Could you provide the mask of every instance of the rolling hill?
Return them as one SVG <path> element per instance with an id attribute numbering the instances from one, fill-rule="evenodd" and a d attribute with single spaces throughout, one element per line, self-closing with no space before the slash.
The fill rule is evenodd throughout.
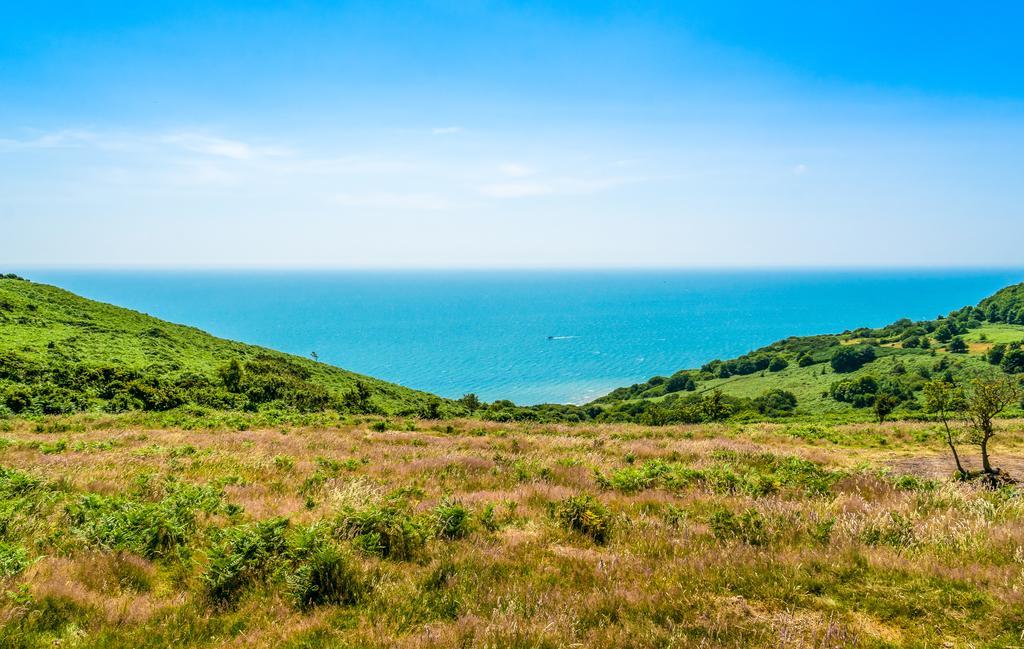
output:
<path id="1" fill-rule="evenodd" d="M 979 374 L 1003 373 L 1015 376 L 1024 375 L 1024 283 L 1004 288 L 973 307 L 967 306 L 933 320 L 916 322 L 904 318 L 882 328 L 861 328 L 836 334 L 786 338 L 732 360 L 714 360 L 701 367 L 681 370 L 670 376 L 654 376 L 646 382 L 617 389 L 593 402 L 608 413 L 623 412 L 634 418 L 645 412 L 647 421 L 681 421 L 700 416 L 699 401 L 710 393 L 721 393 L 734 412 L 752 406 L 762 415 L 783 415 L 794 412 L 812 415 L 850 416 L 873 405 L 876 395 L 890 394 L 899 402 L 897 414 L 909 415 L 921 409 L 920 391 L 925 382 L 938 376 L 958 380 Z M 795 396 L 794 407 L 776 408 L 781 393 Z"/>
<path id="2" fill-rule="evenodd" d="M 434 414 L 447 403 L 432 395 L 348 371 L 313 360 L 215 337 L 198 329 L 164 321 L 145 314 L 83 298 L 62 289 L 7 275 L 0 277 L 0 407 L 16 413 L 57 414 L 86 410 L 114 412 L 133 410 L 158 411 L 193 405 L 225 410 L 286 409 L 305 413 L 331 408 L 344 412 L 392 414 Z"/>

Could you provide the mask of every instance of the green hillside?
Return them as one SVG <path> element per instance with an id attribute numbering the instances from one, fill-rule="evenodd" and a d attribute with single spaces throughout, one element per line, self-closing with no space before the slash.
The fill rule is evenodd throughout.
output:
<path id="1" fill-rule="evenodd" d="M 796 415 L 870 418 L 879 395 L 892 398 L 896 416 L 910 416 L 922 409 L 921 387 L 929 380 L 942 377 L 956 383 L 977 375 L 1003 374 L 1016 378 L 1024 377 L 1024 283 L 1004 288 L 975 307 L 964 307 L 934 320 L 915 322 L 905 318 L 879 329 L 863 328 L 837 334 L 787 338 L 732 360 L 714 360 L 699 368 L 681 370 L 670 376 L 655 376 L 646 382 L 618 389 L 592 403 L 604 409 L 600 418 L 658 423 L 707 421 L 709 395 L 720 395 L 717 416 L 724 418 L 760 416 L 774 417 Z"/>
<path id="2" fill-rule="evenodd" d="M 216 337 L 195 328 L 170 323 L 134 311 L 86 299 L 64 290 L 8 275 L 0 277 L 0 408 L 18 414 L 56 414 L 87 410 L 114 412 L 133 410 L 161 411 L 192 405 L 222 410 L 280 410 L 310 412 L 331 409 L 341 412 L 396 414 L 429 414 L 444 404 L 437 397 L 300 357 Z"/>
<path id="3" fill-rule="evenodd" d="M 9 276 L 0 276 L 0 415 L 61 415 L 78 412 L 181 412 L 196 408 L 225 413 L 260 413 L 264 415 L 318 413 L 405 415 L 432 418 L 469 415 L 491 421 L 590 422 L 665 424 L 731 420 L 736 421 L 798 417 L 844 421 L 876 419 L 876 404 L 890 404 L 886 417 L 923 416 L 922 386 L 936 377 L 959 383 L 981 373 L 1024 377 L 1024 284 L 1005 288 L 974 307 L 966 307 L 934 320 L 916 322 L 904 319 L 878 329 L 863 328 L 836 334 L 787 338 L 732 360 L 719 360 L 616 390 L 584 406 L 551 404 L 523 407 L 504 400 L 481 404 L 472 394 L 457 402 L 447 400 L 303 358 L 216 337 L 194 328 L 170 323 L 134 311 L 89 300 L 63 290 Z"/>

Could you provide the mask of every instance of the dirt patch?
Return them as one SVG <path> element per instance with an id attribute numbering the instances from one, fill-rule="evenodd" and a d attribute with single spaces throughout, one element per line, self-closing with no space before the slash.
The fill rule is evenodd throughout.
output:
<path id="1" fill-rule="evenodd" d="M 921 477 L 938 479 L 950 477 L 955 473 L 955 465 L 951 454 L 944 454 L 901 458 L 885 464 L 896 474 L 913 474 Z M 992 457 L 992 464 L 1017 479 L 1024 479 L 1024 457 L 1017 455 L 1001 455 L 997 454 Z M 962 463 L 968 471 L 981 471 L 981 462 L 976 453 L 965 453 L 960 450 Z"/>

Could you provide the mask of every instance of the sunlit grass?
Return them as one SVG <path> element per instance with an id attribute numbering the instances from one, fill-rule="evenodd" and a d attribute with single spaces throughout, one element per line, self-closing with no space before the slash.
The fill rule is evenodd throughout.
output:
<path id="1" fill-rule="evenodd" d="M 373 419 L 318 425 L 206 430 L 139 427 L 129 415 L 102 419 L 79 415 L 41 421 L 7 420 L 0 436 L 0 575 L 6 595 L 0 608 L 2 646 L 348 646 L 761 646 L 766 647 L 1013 646 L 1024 623 L 1024 500 L 1016 487 L 993 491 L 954 480 L 935 424 L 770 424 L 646 427 L 395 421 L 375 428 Z M 1013 473 L 1024 472 L 1024 421 L 1003 421 L 995 460 Z"/>

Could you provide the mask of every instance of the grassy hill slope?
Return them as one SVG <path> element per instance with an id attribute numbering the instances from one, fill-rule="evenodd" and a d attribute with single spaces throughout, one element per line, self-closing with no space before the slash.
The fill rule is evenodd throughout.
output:
<path id="1" fill-rule="evenodd" d="M 285 408 L 300 411 L 321 410 L 328 407 L 350 412 L 415 413 L 437 406 L 437 397 L 300 357 L 215 337 L 196 328 L 169 323 L 134 311 L 86 299 L 59 288 L 7 276 L 0 279 L 0 408 L 21 412 L 52 414 L 82 410 L 163 410 L 189 404 L 225 409 Z"/>
<path id="2" fill-rule="evenodd" d="M 909 415 L 921 409 L 921 387 L 932 378 L 943 377 L 956 381 L 981 374 L 1003 373 L 1015 376 L 1024 375 L 1024 284 L 1008 287 L 981 302 L 977 307 L 965 307 L 935 320 L 914 322 L 905 318 L 880 329 L 861 328 L 838 334 L 787 338 L 730 361 L 715 360 L 698 369 L 681 370 L 669 377 L 659 376 L 642 383 L 618 389 L 594 402 L 609 416 L 619 411 L 626 417 L 651 423 L 700 420 L 700 398 L 716 391 L 726 398 L 726 412 L 769 415 L 803 414 L 811 416 L 867 416 L 877 394 L 893 394 L 899 402 L 898 415 Z M 795 397 L 796 408 L 777 409 L 778 396 L 782 391 Z M 833 358 L 862 355 L 846 365 Z"/>

